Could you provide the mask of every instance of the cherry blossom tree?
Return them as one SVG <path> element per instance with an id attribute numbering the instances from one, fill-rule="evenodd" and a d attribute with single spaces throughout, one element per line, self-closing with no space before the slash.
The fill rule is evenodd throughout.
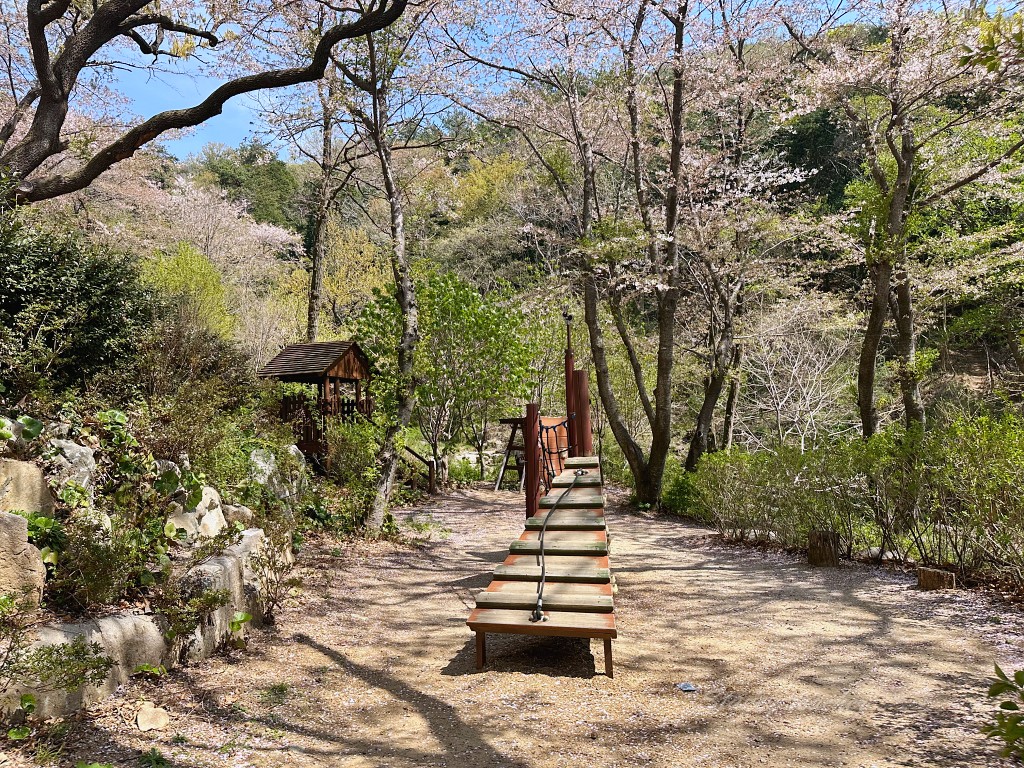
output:
<path id="1" fill-rule="evenodd" d="M 863 5 L 826 7 L 822 19 L 806 8 L 792 10 L 786 21 L 808 73 L 798 112 L 830 107 L 845 118 L 862 142 L 862 157 L 869 185 L 862 199 L 870 300 L 858 370 L 858 402 L 863 436 L 875 434 L 879 422 L 875 397 L 877 361 L 888 319 L 894 320 L 897 373 L 907 427 L 925 425 L 926 415 L 920 385 L 925 370 L 919 358 L 913 266 L 916 220 L 944 200 L 965 193 L 969 186 L 994 182 L 1008 162 L 1023 160 L 1024 139 L 1017 118 L 1024 93 L 1024 62 L 1014 48 L 999 45 L 983 6 L 944 4 L 940 7 L 917 0 L 883 0 Z"/>

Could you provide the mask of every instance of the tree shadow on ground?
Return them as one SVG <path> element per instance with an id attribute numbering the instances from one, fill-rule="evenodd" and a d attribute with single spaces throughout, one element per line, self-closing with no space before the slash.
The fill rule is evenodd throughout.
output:
<path id="1" fill-rule="evenodd" d="M 593 678 L 597 673 L 596 659 L 590 649 L 590 640 L 577 638 L 542 637 L 488 633 L 487 638 L 487 664 L 483 670 L 477 670 L 475 662 L 475 638 L 468 641 L 440 672 L 445 676 L 455 676 L 482 674 L 493 671 L 562 678 Z"/>

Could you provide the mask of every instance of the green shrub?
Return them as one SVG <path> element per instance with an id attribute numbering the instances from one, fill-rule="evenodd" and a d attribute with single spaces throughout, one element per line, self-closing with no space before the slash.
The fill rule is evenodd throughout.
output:
<path id="1" fill-rule="evenodd" d="M 78 234 L 48 231 L 20 223 L 15 212 L 0 212 L 0 381 L 5 382 L 16 398 L 39 387 L 57 390 L 84 382 L 98 374 L 124 366 L 134 358 L 139 338 L 143 337 L 151 317 L 151 297 L 140 281 L 137 265 L 130 257 L 92 247 Z"/>
<path id="2" fill-rule="evenodd" d="M 349 422 L 332 419 L 326 432 L 330 478 L 344 489 L 344 494 L 335 500 L 334 527 L 341 530 L 354 530 L 361 527 L 371 507 L 380 475 L 377 459 L 381 441 L 381 428 L 368 420 L 359 419 Z M 396 447 L 401 450 L 400 444 Z"/>
<path id="3" fill-rule="evenodd" d="M 477 462 L 468 458 L 464 457 L 453 461 L 449 461 L 448 470 L 448 478 L 450 482 L 461 484 L 468 484 L 476 482 L 480 480 L 480 470 Z"/>
<path id="4" fill-rule="evenodd" d="M 997 738 L 1003 742 L 1002 756 L 1024 759 L 1024 670 L 1017 671 L 1012 678 L 1007 676 L 997 664 L 995 665 L 996 679 L 989 688 L 988 697 L 994 700 L 1000 700 L 999 709 L 995 714 L 990 723 L 983 727 L 983 731 L 989 738 Z"/>
<path id="5" fill-rule="evenodd" d="M 695 519 L 707 523 L 711 522 L 700 503 L 700 494 L 695 482 L 694 474 L 685 471 L 680 461 L 675 456 L 670 456 L 666 465 L 661 502 L 662 509 L 672 514 Z"/>
<path id="6" fill-rule="evenodd" d="M 13 595 L 0 595 L 0 695 L 15 686 L 28 685 L 43 689 L 73 691 L 87 683 L 97 684 L 105 680 L 113 664 L 112 660 L 102 655 L 100 645 L 85 642 L 84 637 L 78 637 L 71 643 L 32 648 L 28 630 L 31 624 L 30 616 L 19 598 Z"/>
<path id="7" fill-rule="evenodd" d="M 872 547 L 926 564 L 953 567 L 964 577 L 998 576 L 1024 584 L 1024 500 L 1018 492 L 1024 483 L 1024 425 L 1013 416 L 1000 418 L 963 418 L 927 432 L 907 432 L 896 425 L 866 441 L 833 444 L 802 453 L 794 447 L 755 453 L 736 450 L 708 455 L 688 482 L 697 491 L 696 509 L 728 538 L 772 538 L 787 546 L 805 547 L 809 530 L 831 530 L 840 533 L 847 556 Z M 674 499 L 680 481 L 670 472 L 666 482 L 666 497 Z"/>

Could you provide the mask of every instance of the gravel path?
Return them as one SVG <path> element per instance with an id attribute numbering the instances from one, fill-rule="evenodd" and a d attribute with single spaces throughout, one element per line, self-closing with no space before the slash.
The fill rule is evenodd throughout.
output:
<path id="1" fill-rule="evenodd" d="M 604 678 L 600 643 L 490 635 L 488 670 L 475 672 L 472 636 L 464 624 L 474 598 L 521 529 L 522 503 L 517 495 L 474 490 L 449 496 L 415 512 L 450 530 L 446 537 L 435 528 L 414 546 L 323 542 L 308 548 L 300 560 L 306 585 L 287 607 L 275 629 L 255 632 L 249 650 L 170 674 L 157 684 L 138 682 L 73 724 L 61 762 L 94 761 L 138 767 L 140 754 L 156 748 L 172 766 L 270 766 L 514 768 L 577 766 L 1001 766 L 993 745 L 977 732 L 990 709 L 983 696 L 994 660 L 1019 668 L 1024 620 L 975 593 L 919 593 L 908 576 L 856 564 L 829 570 L 812 569 L 786 554 L 721 545 L 706 530 L 616 507 L 609 511 L 620 635 L 615 644 L 616 679 Z M 140 734 L 132 724 L 141 699 L 153 701 L 171 711 L 171 725 L 165 731 Z M 681 693 L 675 683 L 695 683 L 698 693 Z"/>

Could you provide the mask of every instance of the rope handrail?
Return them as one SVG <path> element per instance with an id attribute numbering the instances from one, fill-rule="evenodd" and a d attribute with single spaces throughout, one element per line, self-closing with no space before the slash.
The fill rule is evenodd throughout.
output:
<path id="1" fill-rule="evenodd" d="M 541 570 L 536 603 L 530 618 L 531 622 L 547 621 L 547 617 L 543 616 L 543 594 L 546 581 L 546 559 L 544 545 L 544 538 L 551 515 L 558 507 L 564 498 L 574 489 L 579 478 L 589 473 L 587 470 L 577 469 L 571 483 L 555 502 L 546 514 L 539 535 L 539 554 Z"/>

